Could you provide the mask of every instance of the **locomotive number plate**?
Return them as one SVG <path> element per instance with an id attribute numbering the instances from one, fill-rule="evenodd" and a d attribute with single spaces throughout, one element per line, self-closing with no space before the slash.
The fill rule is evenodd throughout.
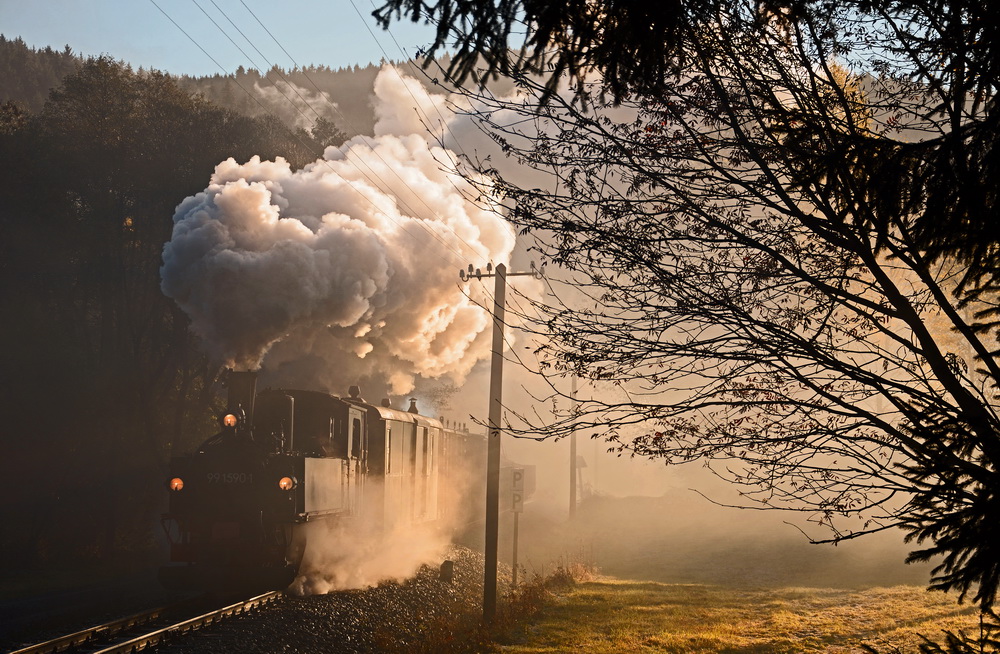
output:
<path id="1" fill-rule="evenodd" d="M 253 473 L 241 472 L 209 472 L 207 475 L 207 482 L 215 484 L 249 484 L 253 483 Z"/>

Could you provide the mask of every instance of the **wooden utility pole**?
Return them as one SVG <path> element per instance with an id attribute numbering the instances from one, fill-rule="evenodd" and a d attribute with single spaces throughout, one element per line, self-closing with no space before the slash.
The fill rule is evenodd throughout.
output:
<path id="1" fill-rule="evenodd" d="M 532 262 L 530 271 L 507 273 L 506 266 L 501 263 L 494 268 L 488 263 L 485 274 L 469 265 L 468 272 L 460 270 L 461 281 L 469 281 L 474 277 L 480 280 L 485 277 L 495 277 L 494 292 L 493 329 L 488 430 L 486 488 L 485 561 L 483 611 L 484 621 L 491 622 L 496 615 L 497 592 L 498 542 L 499 520 L 499 488 L 501 441 L 503 358 L 506 277 L 528 275 L 540 277 L 542 271 L 536 270 Z"/>

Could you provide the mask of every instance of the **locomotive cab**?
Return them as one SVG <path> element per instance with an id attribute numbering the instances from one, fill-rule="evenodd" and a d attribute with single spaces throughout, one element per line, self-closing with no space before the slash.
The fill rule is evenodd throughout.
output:
<path id="1" fill-rule="evenodd" d="M 230 406 L 238 407 L 220 417 L 221 431 L 207 440 L 195 453 L 176 457 L 171 461 L 169 507 L 163 521 L 171 546 L 171 565 L 160 569 L 161 583 L 170 588 L 202 588 L 285 587 L 292 581 L 303 549 L 299 526 L 306 522 L 356 514 L 362 501 L 367 459 L 366 411 L 326 393 L 311 391 L 266 390 L 241 403 L 230 397 Z M 253 407 L 250 416 L 242 414 L 243 405 Z"/>
<path id="2" fill-rule="evenodd" d="M 440 421 L 419 414 L 414 404 L 408 412 L 366 403 L 355 386 L 345 399 L 320 391 L 273 389 L 256 392 L 254 373 L 230 373 L 229 410 L 220 417 L 220 430 L 194 452 L 172 458 L 169 479 L 169 508 L 163 521 L 171 546 L 171 564 L 160 569 L 161 583 L 170 588 L 225 590 L 289 586 L 314 539 L 338 538 L 356 526 L 385 538 L 406 537 L 403 528 L 424 524 L 438 529 L 440 518 L 456 509 L 442 504 L 439 492 L 448 480 L 456 497 L 476 497 L 464 491 L 469 481 L 482 475 L 461 475 L 460 471 L 477 468 L 483 439 L 464 430 L 446 429 Z M 336 541 L 323 547 L 350 547 L 349 543 Z M 332 529 L 306 528 L 314 522 Z"/>
<path id="3" fill-rule="evenodd" d="M 160 568 L 161 583 L 170 588 L 236 588 L 246 586 L 279 586 L 290 582 L 294 571 L 284 560 L 286 537 L 275 525 L 294 507 L 298 483 L 298 473 L 293 458 L 265 451 L 246 434 L 222 431 L 208 441 L 194 454 L 177 457 L 171 462 L 168 512 L 164 520 L 171 543 L 171 561 L 183 565 Z M 244 572 L 253 569 L 258 578 L 248 577 Z"/>

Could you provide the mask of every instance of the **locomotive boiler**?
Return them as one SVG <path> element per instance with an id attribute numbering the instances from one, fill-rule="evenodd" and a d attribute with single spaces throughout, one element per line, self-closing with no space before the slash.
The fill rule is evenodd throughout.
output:
<path id="1" fill-rule="evenodd" d="M 473 480 L 483 480 L 485 438 L 419 414 L 413 400 L 407 412 L 365 402 L 356 386 L 344 397 L 311 390 L 267 389 L 257 393 L 255 373 L 230 371 L 228 408 L 219 419 L 220 429 L 192 453 L 172 458 L 169 476 L 169 507 L 162 520 L 170 543 L 170 564 L 160 568 L 160 579 L 165 587 L 191 589 L 282 588 L 292 582 L 308 544 L 308 524 L 319 522 L 334 523 L 349 530 L 353 524 L 388 535 L 411 525 L 442 523 L 447 512 L 481 509 L 481 492 Z M 442 490 L 446 487 L 468 500 L 464 506 L 442 502 Z"/>

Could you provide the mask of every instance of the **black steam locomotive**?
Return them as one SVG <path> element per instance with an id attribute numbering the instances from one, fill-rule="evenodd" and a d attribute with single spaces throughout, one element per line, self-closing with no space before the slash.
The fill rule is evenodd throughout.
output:
<path id="1" fill-rule="evenodd" d="M 440 521 L 446 511 L 460 511 L 464 505 L 443 503 L 441 492 L 446 486 L 481 513 L 480 491 L 485 452 L 484 437 L 461 429 L 447 428 L 441 421 L 418 414 L 414 400 L 407 412 L 367 403 L 354 386 L 346 398 L 315 391 L 267 389 L 257 393 L 255 373 L 229 372 L 229 409 L 220 419 L 221 429 L 191 454 L 176 457 L 171 461 L 168 510 L 163 523 L 170 542 L 170 564 L 160 569 L 160 580 L 167 588 L 206 589 L 286 586 L 293 580 L 307 544 L 307 524 L 332 520 L 351 528 L 352 522 L 364 522 L 365 529 L 389 534 L 403 526 Z"/>

